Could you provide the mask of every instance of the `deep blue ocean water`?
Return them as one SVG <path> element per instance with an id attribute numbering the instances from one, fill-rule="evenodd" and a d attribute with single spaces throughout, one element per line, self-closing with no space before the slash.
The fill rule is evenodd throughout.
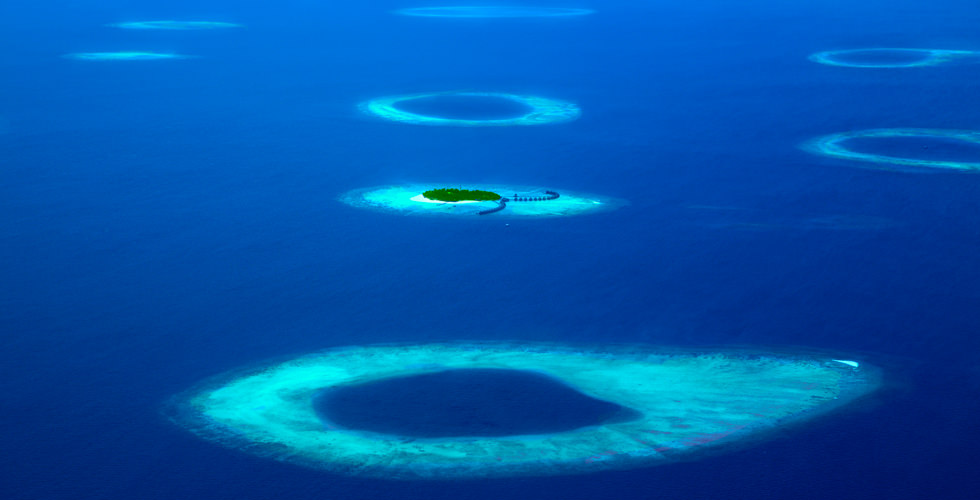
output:
<path id="1" fill-rule="evenodd" d="M 867 47 L 917 47 L 980 50 L 980 5 L 974 0 L 672 2 L 533 3 L 597 9 L 595 15 L 564 19 L 462 20 L 411 18 L 389 14 L 411 2 L 110 2 L 10 2 L 0 5 L 0 263 L 1 497 L 7 499 L 499 499 L 676 499 L 976 498 L 980 489 L 980 367 L 980 175 L 877 170 L 804 152 L 798 145 L 815 136 L 872 127 L 980 129 L 980 63 L 884 71 L 829 67 L 806 60 L 815 51 Z M 426 482 L 355 479 L 268 460 L 213 445 L 173 425 L 160 413 L 169 398 L 208 377 L 271 359 L 345 345 L 466 339 L 736 346 L 763 349 L 816 348 L 861 355 L 886 369 L 884 390 L 846 409 L 740 450 L 661 467 L 563 477 Z M 591 216 L 530 220 L 404 217 L 352 208 L 336 200 L 349 189 L 408 182 L 509 183 L 591 192 L 630 200 L 629 207 Z M 478 90 L 534 94 L 577 102 L 583 115 L 575 122 L 540 127 L 468 128 L 413 126 L 366 118 L 356 104 L 372 97 L 439 90 Z M 242 23 L 242 29 L 179 32 L 119 30 L 104 24 L 145 19 L 201 19 Z M 101 62 L 65 60 L 62 53 L 118 50 L 174 51 L 200 57 L 169 61 Z"/>

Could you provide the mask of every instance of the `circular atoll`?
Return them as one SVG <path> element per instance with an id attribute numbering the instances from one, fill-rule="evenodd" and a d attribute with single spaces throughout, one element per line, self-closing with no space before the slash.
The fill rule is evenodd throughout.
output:
<path id="1" fill-rule="evenodd" d="M 923 49 L 919 48 L 867 48 L 863 49 L 832 50 L 815 53 L 808 57 L 811 61 L 827 65 L 856 68 L 907 68 L 931 66 L 960 61 L 971 58 L 980 61 L 980 52 L 967 50 Z"/>
<path id="2" fill-rule="evenodd" d="M 352 190 L 342 195 L 339 200 L 351 206 L 397 213 L 404 215 L 439 216 L 481 216 L 485 215 L 523 217 L 550 217 L 578 215 L 616 209 L 626 204 L 624 200 L 578 193 L 522 186 L 494 185 L 469 186 L 476 190 L 498 196 L 497 198 L 468 196 L 454 201 L 446 201 L 441 195 L 434 199 L 427 197 L 427 193 L 453 190 L 472 193 L 471 189 L 446 188 L 436 185 L 410 184 L 406 185 L 384 186 Z"/>
<path id="3" fill-rule="evenodd" d="M 392 479 L 444 479 L 572 474 L 611 469 L 627 469 L 668 463 L 753 442 L 775 428 L 824 414 L 876 389 L 879 371 L 860 362 L 828 356 L 740 351 L 669 350 L 645 346 L 577 346 L 557 344 L 439 343 L 419 345 L 386 345 L 338 348 L 214 379 L 175 398 L 166 410 L 171 420 L 203 438 L 253 454 L 342 474 Z M 367 384 L 413 377 L 416 384 L 427 382 L 423 375 L 464 370 L 520 371 L 552 379 L 583 396 L 626 411 L 588 426 L 586 421 L 561 430 L 524 434 L 469 435 L 468 429 L 431 436 L 394 434 L 359 425 L 357 413 L 342 426 L 318 411 L 319 395 Z M 375 412 L 386 412 L 385 401 L 377 401 Z M 397 409 L 385 418 L 398 419 Z"/>
<path id="4" fill-rule="evenodd" d="M 592 9 L 576 8 L 517 6 L 439 6 L 437 7 L 423 7 L 407 8 L 394 11 L 394 13 L 407 16 L 445 18 L 516 18 L 539 17 L 570 17 L 588 15 L 594 13 Z"/>
<path id="5" fill-rule="evenodd" d="M 572 121 L 580 117 L 580 109 L 574 103 L 540 97 L 496 92 L 449 91 L 382 97 L 359 104 L 360 109 L 366 113 L 388 120 L 417 125 L 454 126 L 470 127 L 481 126 L 518 126 L 552 124 Z M 484 104 L 488 101 L 496 101 L 499 107 L 505 108 L 509 113 L 505 116 L 476 117 L 470 116 L 443 116 L 405 109 L 414 105 L 429 103 L 438 103 L 442 100 L 464 105 L 468 101 Z"/>
<path id="6" fill-rule="evenodd" d="M 125 22 L 110 24 L 108 26 L 124 29 L 143 30 L 172 30 L 176 31 L 191 30 L 201 30 L 218 29 L 242 27 L 242 25 L 233 23 L 208 21 L 184 21 L 162 20 L 160 21 L 143 21 Z"/>
<path id="7" fill-rule="evenodd" d="M 957 143 L 968 146 L 980 146 L 980 131 L 957 130 L 902 128 L 894 129 L 874 129 L 837 133 L 819 137 L 804 144 L 804 149 L 813 153 L 841 159 L 863 162 L 874 165 L 872 168 L 896 170 L 897 169 L 919 171 L 951 170 L 958 171 L 980 171 L 980 161 L 962 161 L 894 156 L 856 151 L 846 143 L 850 141 L 870 139 L 929 139 Z"/>
<path id="8" fill-rule="evenodd" d="M 136 51 L 126 51 L 122 52 L 90 52 L 66 54 L 64 57 L 71 59 L 89 61 L 140 61 L 161 60 L 180 59 L 189 57 L 184 55 L 169 53 L 143 52 Z"/>

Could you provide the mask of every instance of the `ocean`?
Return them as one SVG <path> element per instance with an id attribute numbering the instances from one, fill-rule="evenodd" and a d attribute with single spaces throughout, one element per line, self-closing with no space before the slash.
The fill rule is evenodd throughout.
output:
<path id="1" fill-rule="evenodd" d="M 877 163 L 814 154 L 805 144 L 827 134 L 884 129 L 980 130 L 980 58 L 898 69 L 831 66 L 807 59 L 820 51 L 897 47 L 980 51 L 980 4 L 973 0 L 675 2 L 550 0 L 505 5 L 592 9 L 586 16 L 445 19 L 402 15 L 396 9 L 452 4 L 393 1 L 340 3 L 291 0 L 275 3 L 109 1 L 0 4 L 0 183 L 0 379 L 3 383 L 0 494 L 4 499 L 266 499 L 270 498 L 421 499 L 973 499 L 980 490 L 980 364 L 980 173 L 963 170 Z M 769 351 L 819 350 L 850 355 L 882 368 L 882 387 L 847 406 L 724 453 L 699 453 L 665 465 L 570 475 L 436 480 L 386 480 L 306 468 L 214 444 L 173 423 L 166 412 L 175 396 L 218 374 L 336 347 L 439 341 L 620 344 Z M 619 209 L 566 217 L 418 216 L 352 206 L 339 201 L 350 190 L 413 183 L 444 185 L 510 184 L 589 193 L 626 201 Z M 377 97 L 449 91 L 534 95 L 575 103 L 582 114 L 574 121 L 531 126 L 467 127 L 414 125 L 370 116 L 358 105 Z M 980 164 L 980 146 L 969 142 L 899 137 L 881 141 L 859 137 L 852 144 L 880 156 Z M 221 21 L 242 26 L 200 30 L 134 30 L 107 24 L 151 20 Z M 187 57 L 157 60 L 78 60 L 65 54 L 139 50 Z M 472 118 L 482 106 L 452 111 Z"/>

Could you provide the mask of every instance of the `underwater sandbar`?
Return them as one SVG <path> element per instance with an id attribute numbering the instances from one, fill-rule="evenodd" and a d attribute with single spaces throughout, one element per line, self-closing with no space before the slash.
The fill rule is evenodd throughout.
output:
<path id="1" fill-rule="evenodd" d="M 224 375 L 177 397 L 168 412 L 172 420 L 201 437 L 244 452 L 342 474 L 392 479 L 435 479 L 572 474 L 609 469 L 625 469 L 668 463 L 754 441 L 776 427 L 821 415 L 874 390 L 878 384 L 878 370 L 858 361 L 822 355 L 734 351 L 675 350 L 645 346 L 579 346 L 555 344 L 473 342 L 349 347 L 333 349 L 239 373 Z M 584 395 L 633 410 L 634 418 L 547 434 L 482 437 L 421 438 L 342 428 L 320 419 L 312 400 L 320 391 L 388 379 L 461 369 L 525 370 L 551 377 Z"/>
<path id="2" fill-rule="evenodd" d="M 355 207 L 371 209 L 403 215 L 424 216 L 475 217 L 482 215 L 488 217 L 552 217 L 582 215 L 614 210 L 627 204 L 626 200 L 558 189 L 554 190 L 538 187 L 490 184 L 473 184 L 465 187 L 498 193 L 505 198 L 494 201 L 475 201 L 471 200 L 448 202 L 426 199 L 423 194 L 428 190 L 446 187 L 442 185 L 418 184 L 382 186 L 352 190 L 340 196 L 339 201 Z"/>

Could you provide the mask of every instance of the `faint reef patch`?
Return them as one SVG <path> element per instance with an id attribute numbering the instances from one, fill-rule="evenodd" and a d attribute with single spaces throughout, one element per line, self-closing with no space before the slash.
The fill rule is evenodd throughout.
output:
<path id="1" fill-rule="evenodd" d="M 146 61 L 159 60 L 182 59 L 192 57 L 180 54 L 134 51 L 125 51 L 121 52 L 87 52 L 66 54 L 64 57 L 70 59 L 86 61 Z"/>
<path id="2" fill-rule="evenodd" d="M 183 21 L 163 20 L 161 21 L 146 21 L 126 22 L 110 24 L 108 26 L 124 29 L 139 30 L 203 30 L 220 29 L 242 27 L 242 25 L 233 23 L 224 22 L 202 21 Z"/>

